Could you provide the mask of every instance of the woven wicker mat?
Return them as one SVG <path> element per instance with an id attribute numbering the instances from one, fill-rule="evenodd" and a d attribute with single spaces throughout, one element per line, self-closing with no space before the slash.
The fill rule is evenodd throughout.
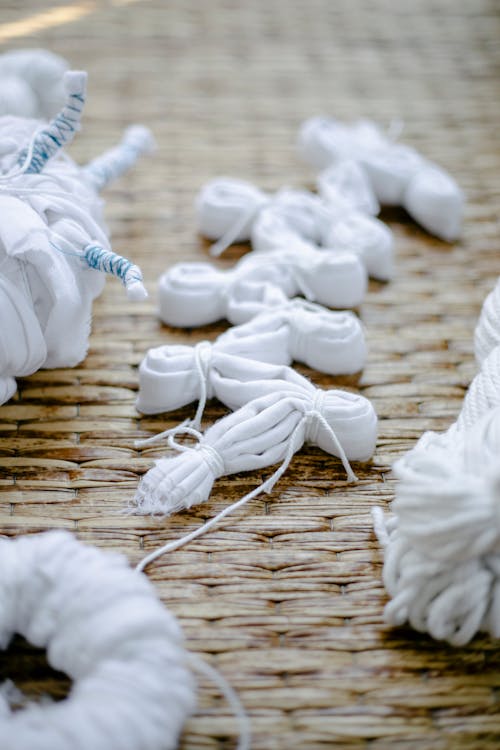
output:
<path id="1" fill-rule="evenodd" d="M 398 277 L 389 285 L 373 284 L 360 312 L 371 350 L 361 379 L 344 382 L 301 369 L 322 385 L 347 385 L 372 399 L 380 417 L 380 435 L 374 461 L 357 469 L 361 482 L 348 487 L 339 462 L 314 448 L 303 449 L 271 495 L 254 501 L 222 526 L 150 567 L 149 573 L 164 601 L 180 619 L 190 648 L 203 654 L 238 689 L 252 720 L 254 749 L 385 748 L 492 748 L 500 746 L 499 659 L 496 644 L 484 636 L 457 650 L 405 629 L 392 630 L 383 624 L 384 591 L 381 582 L 381 556 L 370 525 L 370 506 L 389 504 L 395 489 L 389 466 L 426 429 L 442 430 L 454 419 L 473 373 L 472 332 L 483 299 L 500 271 L 497 235 L 500 158 L 498 131 L 498 19 L 489 0 L 358 1 L 346 0 L 203 0 L 58 2 L 2 0 L 1 47 L 47 46 L 90 72 L 89 99 L 82 131 L 71 150 L 83 162 L 117 140 L 124 125 L 139 120 L 154 128 L 159 152 L 106 192 L 106 213 L 116 250 L 141 262 L 152 293 L 148 303 L 130 306 L 119 284 L 111 281 L 96 305 L 89 356 L 77 369 L 40 372 L 20 382 L 20 396 L 0 409 L 1 531 L 12 536 L 55 527 L 73 529 L 82 540 L 124 552 L 133 563 L 160 543 L 193 529 L 261 481 L 270 471 L 248 473 L 218 481 L 208 505 L 165 521 L 119 515 L 159 448 L 137 452 L 132 441 L 187 418 L 192 409 L 145 419 L 134 410 L 138 365 L 147 347 L 168 342 L 194 342 L 221 333 L 225 324 L 186 333 L 162 326 L 155 317 L 155 284 L 158 274 L 176 259 L 204 259 L 207 249 L 194 230 L 192 199 L 202 182 L 219 173 L 250 179 L 267 189 L 311 184 L 312 173 L 295 158 L 294 139 L 301 119 L 324 111 L 345 119 L 368 115 L 384 124 L 401 117 L 406 124 L 403 139 L 448 168 L 464 188 L 469 201 L 462 241 L 451 247 L 426 235 L 399 210 L 384 214 L 396 236 Z M 234 747 L 235 720 L 213 686 L 201 683 L 199 713 L 188 722 L 183 749 Z M 0 659 L 0 670 L 29 690 L 60 694 L 66 686 L 25 643 L 18 641 Z M 206 424 L 224 412 L 213 402 L 206 411 Z M 229 265 L 245 248 L 233 249 L 222 265 Z"/>

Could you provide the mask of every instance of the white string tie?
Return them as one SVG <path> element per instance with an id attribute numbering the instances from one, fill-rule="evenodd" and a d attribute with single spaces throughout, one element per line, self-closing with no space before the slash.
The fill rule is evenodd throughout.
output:
<path id="1" fill-rule="evenodd" d="M 213 349 L 212 344 L 208 341 L 202 341 L 195 345 L 193 352 L 194 352 L 195 365 L 199 380 L 200 394 L 197 409 L 193 421 L 193 425 L 196 429 L 200 429 L 202 416 L 207 402 L 209 391 L 209 374 Z"/>

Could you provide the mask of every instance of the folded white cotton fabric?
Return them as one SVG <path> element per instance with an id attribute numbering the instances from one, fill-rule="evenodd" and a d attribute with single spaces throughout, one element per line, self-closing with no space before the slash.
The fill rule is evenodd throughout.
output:
<path id="1" fill-rule="evenodd" d="M 199 442 L 195 448 L 175 444 L 182 453 L 174 458 L 160 458 L 139 484 L 135 500 L 137 513 L 169 514 L 206 501 L 216 478 L 230 474 L 258 469 L 281 462 L 281 466 L 252 496 L 262 491 L 269 491 L 285 470 L 294 454 L 305 443 L 316 445 L 331 454 L 341 458 L 350 480 L 356 479 L 349 465 L 349 460 L 367 461 L 375 448 L 377 419 L 371 403 L 360 395 L 335 390 L 325 391 L 315 388 L 306 380 L 307 385 L 292 382 L 295 374 L 290 376 L 290 382 L 282 382 L 282 389 L 269 391 L 214 424 L 202 435 L 185 427 L 185 431 L 197 434 Z M 139 441 L 138 445 L 154 442 L 164 435 L 160 435 L 146 441 Z M 248 382 L 248 393 L 259 386 Z M 229 398 L 238 398 L 235 391 Z"/>
<path id="2" fill-rule="evenodd" d="M 375 195 L 382 204 L 404 206 L 410 215 L 428 231 L 440 238 L 451 242 L 457 239 L 460 233 L 465 201 L 464 194 L 450 175 L 410 147 L 396 143 L 386 135 L 371 121 L 361 120 L 347 126 L 334 119 L 325 117 L 314 117 L 304 122 L 299 133 L 298 146 L 300 155 L 316 169 L 323 169 L 346 159 L 356 160 L 369 178 Z"/>
<path id="3" fill-rule="evenodd" d="M 205 325 L 226 318 L 235 325 L 245 322 L 266 309 L 281 306 L 291 297 L 301 293 L 308 299 L 333 308 L 350 308 L 360 305 L 366 291 L 367 277 L 364 266 L 356 255 L 349 253 L 324 253 L 311 247 L 306 249 L 279 250 L 267 253 L 252 253 L 245 256 L 230 270 L 221 271 L 209 263 L 200 262 L 176 264 L 161 276 L 159 282 L 159 316 L 166 324 L 179 327 L 193 327 Z"/>
<path id="4" fill-rule="evenodd" d="M 11 51 L 0 55 L 0 116 L 8 114 L 24 117 L 37 118 L 49 118 L 55 115 L 63 104 L 64 98 L 63 76 L 69 67 L 68 63 L 61 57 L 47 50 L 41 49 L 22 49 Z"/>
<path id="5" fill-rule="evenodd" d="M 500 501 L 500 346 L 495 344 L 497 338 L 480 335 L 478 357 L 482 367 L 470 385 L 457 421 L 444 433 L 425 432 L 413 449 L 395 464 L 394 470 L 399 480 L 393 505 L 395 516 L 385 523 L 378 512 L 375 516 L 379 537 L 385 547 L 384 583 L 391 598 L 384 615 L 390 624 L 399 625 L 407 621 L 417 630 L 427 632 L 436 639 L 444 639 L 455 645 L 464 645 L 480 630 L 485 630 L 495 637 L 500 637 L 500 530 L 498 509 Z M 478 328 L 490 320 L 488 304 L 482 314 Z"/>
<path id="6" fill-rule="evenodd" d="M 272 206 L 262 210 L 254 223 L 251 236 L 252 248 L 257 252 L 279 251 L 285 248 L 300 252 L 307 256 L 311 250 L 319 250 L 326 254 L 353 253 L 359 257 L 369 276 L 382 281 L 389 281 L 394 276 L 394 250 L 392 233 L 384 223 L 373 217 L 351 209 L 340 210 L 338 204 L 332 210 L 331 215 L 337 214 L 338 218 L 322 224 L 321 247 L 303 239 L 290 229 L 288 224 L 277 208 Z"/>
<path id="7" fill-rule="evenodd" d="M 351 312 L 334 312 L 297 298 L 278 308 L 274 308 L 257 316 L 247 323 L 230 328 L 213 342 L 203 341 L 193 347 L 180 345 L 165 345 L 149 349 L 139 368 L 139 391 L 136 408 L 143 413 L 156 413 L 173 410 L 203 397 L 212 398 L 210 374 L 222 355 L 242 359 L 242 367 L 250 372 L 255 365 L 251 360 L 273 364 L 289 365 L 294 360 L 302 362 L 312 368 L 328 374 L 350 374 L 358 372 L 363 368 L 366 358 L 366 345 L 363 329 L 358 318 Z"/>
<path id="8" fill-rule="evenodd" d="M 212 343 L 205 341 L 194 346 L 166 345 L 149 350 L 139 368 L 139 393 L 136 405 L 138 410 L 144 413 L 157 413 L 177 409 L 199 399 L 199 405 L 194 423 L 199 426 L 206 400 L 214 397 L 232 409 L 237 408 L 252 399 L 269 392 L 292 388 L 309 392 L 311 383 L 285 364 L 291 362 L 290 351 L 283 347 L 271 353 L 268 348 L 255 350 L 259 359 L 251 359 L 234 353 L 246 339 L 234 337 Z M 333 350 L 339 353 L 337 363 L 333 355 L 329 362 L 331 369 L 356 371 L 364 361 L 364 344 L 361 328 L 354 320 L 345 320 L 346 325 L 337 327 L 349 336 L 332 341 Z M 272 364 L 265 361 L 266 354 L 271 354 L 273 361 L 281 356 L 284 361 L 283 365 Z M 351 353 L 348 348 L 351 341 L 358 348 Z M 341 317 L 349 313 L 339 313 Z"/>
<path id="9" fill-rule="evenodd" d="M 307 255 L 308 249 L 320 246 L 331 252 L 352 252 L 359 255 L 370 275 L 381 280 L 389 280 L 393 274 L 393 235 L 386 225 L 368 214 L 378 212 L 377 204 L 365 173 L 354 161 L 343 163 L 324 176 L 322 192 L 324 198 L 303 190 L 282 189 L 271 197 L 244 181 L 227 178 L 218 178 L 207 184 L 201 191 L 196 202 L 199 233 L 219 241 L 212 247 L 211 254 L 218 255 L 234 241 L 251 240 L 252 248 L 258 252 L 271 250 L 302 249 Z"/>
<path id="10" fill-rule="evenodd" d="M 319 194 L 327 204 L 340 209 L 344 207 L 345 213 L 353 209 L 368 215 L 376 216 L 380 210 L 380 205 L 367 174 L 357 161 L 353 159 L 345 158 L 337 161 L 320 172 L 315 180 Z"/>
<path id="11" fill-rule="evenodd" d="M 94 170 L 93 163 L 83 170 L 60 151 L 70 141 L 80 126 L 80 119 L 85 99 L 86 74 L 73 71 L 65 74 L 66 102 L 56 118 L 46 125 L 38 121 L 6 116 L 0 118 L 0 212 L 10 220 L 0 222 L 0 315 L 3 322 L 0 339 L 0 404 L 13 395 L 12 379 L 32 373 L 41 367 L 62 367 L 75 365 L 85 357 L 90 329 L 92 301 L 103 289 L 105 271 L 121 278 L 130 298 L 143 298 L 145 293 L 139 268 L 111 250 L 102 215 L 102 202 L 97 192 L 94 173 L 102 176 L 103 165 L 108 165 L 107 182 L 132 163 L 132 140 L 136 155 L 149 149 L 148 131 L 142 132 L 142 146 L 138 145 L 137 128 L 130 131 L 118 148 L 97 160 L 99 170 Z M 99 186 L 103 187 L 107 180 L 101 179 Z"/>

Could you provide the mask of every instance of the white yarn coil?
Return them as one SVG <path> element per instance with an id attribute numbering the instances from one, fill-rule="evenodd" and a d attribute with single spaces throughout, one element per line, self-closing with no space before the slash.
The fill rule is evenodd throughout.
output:
<path id="1" fill-rule="evenodd" d="M 107 164 L 109 180 L 130 166 L 139 153 L 151 149 L 151 136 L 146 129 L 135 128 L 128 131 L 122 144 L 82 169 L 60 151 L 71 140 L 78 129 L 85 99 L 86 73 L 70 71 L 65 74 L 66 102 L 57 116 L 48 124 L 6 116 L 0 119 L 0 211 L 10 219 L 0 224 L 0 313 L 3 324 L 0 328 L 0 404 L 15 393 L 15 378 L 30 374 L 42 367 L 60 367 L 73 366 L 83 359 L 87 351 L 92 301 L 102 290 L 105 278 L 98 271 L 109 272 L 121 278 L 131 299 L 143 299 L 146 294 L 139 268 L 111 251 L 102 215 L 102 203 L 95 189 L 95 174 L 100 177 Z"/>
<path id="2" fill-rule="evenodd" d="M 443 434 L 425 433 L 413 449 L 395 464 L 394 470 L 399 480 L 393 505 L 395 516 L 385 523 L 379 509 L 375 511 L 376 530 L 384 546 L 384 583 L 392 599 L 386 606 L 385 615 L 389 624 L 398 625 L 407 621 L 416 629 L 456 645 L 465 645 L 480 629 L 500 638 L 500 441 L 500 346 L 497 342 L 500 334 L 500 320 L 494 311 L 498 286 L 484 305 L 476 333 L 476 353 L 481 369 L 470 385 L 457 421 Z"/>
<path id="3" fill-rule="evenodd" d="M 341 308 L 357 307 L 363 299 L 367 284 L 366 272 L 358 257 L 350 253 L 323 253 L 312 248 L 279 250 L 265 254 L 251 253 L 245 256 L 230 270 L 220 270 L 208 263 L 200 262 L 175 264 L 159 278 L 159 316 L 164 323 L 177 327 L 196 327 L 212 323 L 224 318 L 235 324 L 244 323 L 264 311 L 274 307 L 282 307 L 290 297 L 301 294 L 328 307 Z"/>
<path id="4" fill-rule="evenodd" d="M 362 327 L 357 317 L 349 312 L 332 312 L 302 300 L 295 300 L 286 305 L 261 314 L 248 323 L 231 328 L 212 343 L 204 340 L 193 347 L 180 345 L 165 345 L 149 349 L 139 368 L 139 392 L 136 406 L 139 411 L 148 414 L 174 410 L 200 399 L 200 406 L 194 423 L 199 426 L 205 399 L 220 395 L 212 380 L 216 373 L 224 372 L 225 362 L 237 367 L 238 379 L 261 378 L 259 363 L 289 365 L 294 360 L 301 361 L 310 367 L 329 374 L 351 374 L 362 370 L 366 357 L 366 346 Z"/>
<path id="5" fill-rule="evenodd" d="M 35 646 L 46 649 L 49 665 L 64 672 L 74 681 L 68 697 L 57 703 L 30 704 L 18 711 L 11 710 L 5 691 L 0 692 L 0 733 L 2 750 L 123 750 L 172 750 L 178 746 L 178 739 L 185 720 L 194 708 L 194 684 L 187 667 L 188 656 L 185 651 L 180 630 L 174 618 L 160 602 L 147 578 L 131 569 L 124 557 L 84 545 L 66 532 L 55 531 L 11 540 L 0 539 L 0 648 L 6 649 L 14 633 L 19 633 Z"/>
<path id="6" fill-rule="evenodd" d="M 39 118 L 51 118 L 64 103 L 64 90 L 62 84 L 63 77 L 69 66 L 63 58 L 47 50 L 41 49 L 22 49 L 8 52 L 0 55 L 0 116 L 8 114 L 22 117 Z"/>
<path id="7" fill-rule="evenodd" d="M 396 143 L 383 133 L 373 122 L 362 120 L 346 125 L 328 117 L 314 117 L 304 122 L 299 133 L 298 146 L 300 155 L 316 169 L 323 169 L 346 159 L 352 159 L 358 162 L 368 176 L 375 195 L 382 204 L 404 206 L 410 215 L 430 233 L 449 242 L 455 241 L 460 234 L 465 200 L 463 193 L 451 176 L 410 147 Z"/>
<path id="8" fill-rule="evenodd" d="M 200 233 L 209 238 L 218 240 L 210 251 L 217 256 L 234 241 L 251 240 L 252 248 L 258 252 L 296 248 L 307 254 L 309 249 L 320 246 L 330 252 L 352 252 L 360 256 L 369 274 L 382 280 L 388 280 L 393 275 L 393 240 L 391 231 L 383 223 L 357 208 L 368 205 L 373 212 L 373 205 L 366 179 L 357 165 L 352 163 L 340 168 L 325 181 L 323 192 L 325 199 L 303 190 L 283 189 L 271 197 L 249 183 L 231 178 L 216 178 L 203 187 L 196 201 L 197 220 Z"/>
<path id="9" fill-rule="evenodd" d="M 140 482 L 135 499 L 137 513 L 167 515 L 206 501 L 210 494 L 215 479 L 225 475 L 258 469 L 282 462 L 278 469 L 265 482 L 228 509 L 224 515 L 261 493 L 270 491 L 289 465 L 294 453 L 306 442 L 317 446 L 341 459 L 350 481 L 356 480 L 348 460 L 367 461 L 375 447 L 377 419 L 371 403 L 362 396 L 342 391 L 317 389 L 307 380 L 289 368 L 289 379 L 241 384 L 230 391 L 226 389 L 229 402 L 234 406 L 259 393 L 265 394 L 254 398 L 233 413 L 219 420 L 202 434 L 192 428 L 182 426 L 136 443 L 139 448 L 168 437 L 169 444 L 183 452 L 178 457 L 159 459 Z M 199 441 L 195 448 L 180 445 L 174 442 L 174 436 L 183 432 L 194 435 Z M 220 516 L 209 522 L 212 526 Z"/>

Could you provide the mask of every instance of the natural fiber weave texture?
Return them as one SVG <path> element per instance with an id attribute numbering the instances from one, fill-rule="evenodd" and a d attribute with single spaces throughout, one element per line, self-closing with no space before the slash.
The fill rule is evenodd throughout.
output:
<path id="1" fill-rule="evenodd" d="M 410 750 L 494 750 L 500 741 L 498 644 L 484 637 L 456 650 L 406 629 L 391 631 L 382 622 L 381 556 L 371 527 L 370 506 L 387 504 L 395 495 L 390 466 L 426 429 L 443 430 L 454 421 L 473 373 L 473 330 L 483 301 L 500 272 L 498 239 L 499 109 L 498 103 L 499 23 L 493 2 L 346 0 L 209 0 L 96 0 L 82 3 L 3 0 L 0 49 L 46 46 L 89 73 L 89 96 L 82 131 L 70 154 L 81 163 L 115 143 L 125 125 L 140 120 L 154 131 L 160 150 L 104 194 L 114 250 L 140 263 L 152 296 L 131 308 L 117 282 L 110 280 L 95 309 L 89 357 L 75 370 L 42 371 L 20 382 L 20 398 L 0 408 L 0 532 L 12 536 L 54 527 L 75 530 L 81 540 L 125 552 L 133 563 L 164 541 L 182 536 L 260 483 L 270 470 L 217 480 L 209 503 L 163 521 L 116 514 L 133 495 L 139 478 L 165 448 L 134 449 L 133 440 L 174 425 L 192 414 L 191 406 L 166 415 L 140 417 L 134 408 L 138 366 L 147 348 L 167 343 L 195 343 L 223 332 L 225 323 L 190 332 L 163 327 L 155 316 L 154 281 L 168 265 L 181 260 L 206 260 L 207 245 L 195 236 L 193 200 L 202 183 L 221 173 L 249 180 L 265 190 L 314 184 L 314 174 L 296 158 L 294 140 L 301 120 L 320 112 L 347 120 L 366 115 L 384 124 L 397 117 L 405 120 L 402 139 L 450 171 L 468 198 L 462 241 L 451 247 L 425 234 L 398 209 L 381 214 L 395 234 L 396 276 L 387 286 L 373 281 L 360 311 L 370 352 L 361 380 L 323 376 L 298 366 L 321 387 L 350 386 L 372 400 L 380 418 L 379 444 L 371 466 L 353 466 L 361 481 L 348 487 L 341 462 L 312 447 L 301 450 L 271 496 L 258 499 L 203 538 L 153 564 L 147 572 L 186 632 L 189 647 L 205 655 L 238 690 L 252 720 L 255 750 L 357 748 Z M 205 685 L 200 693 L 201 711 L 186 727 L 182 750 L 229 748 L 236 723 L 214 687 Z M 0 679 L 8 674 L 27 692 L 62 694 L 62 677 L 45 669 L 36 653 L 18 641 L 0 660 Z M 230 248 L 218 265 L 225 269 L 241 255 L 242 248 Z M 206 407 L 205 425 L 225 412 L 214 401 Z"/>

